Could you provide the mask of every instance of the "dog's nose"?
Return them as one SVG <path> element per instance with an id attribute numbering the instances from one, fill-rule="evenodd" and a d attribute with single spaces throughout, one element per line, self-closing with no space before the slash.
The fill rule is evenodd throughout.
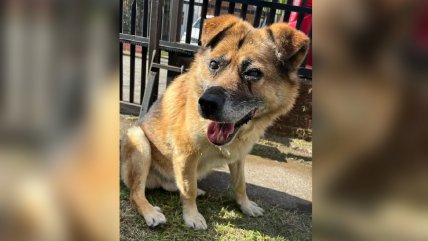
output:
<path id="1" fill-rule="evenodd" d="M 203 117 L 205 118 L 216 119 L 216 118 L 222 110 L 226 99 L 225 91 L 223 88 L 219 87 L 212 87 L 208 89 L 207 89 L 204 94 L 200 97 L 198 103 L 199 103 L 200 111 Z"/>

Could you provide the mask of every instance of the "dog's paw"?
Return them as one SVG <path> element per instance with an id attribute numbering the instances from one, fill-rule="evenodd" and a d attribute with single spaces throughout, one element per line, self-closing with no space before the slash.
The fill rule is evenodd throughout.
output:
<path id="1" fill-rule="evenodd" d="M 207 193 L 203 190 L 198 188 L 197 191 L 197 196 L 200 197 L 198 196 L 203 196 Z"/>
<path id="2" fill-rule="evenodd" d="M 201 229 L 205 230 L 206 228 L 207 230 L 207 225 L 204 217 L 198 212 L 190 214 L 185 214 L 183 215 L 185 223 L 187 226 L 198 230 Z"/>
<path id="3" fill-rule="evenodd" d="M 162 224 L 166 223 L 166 219 L 164 215 L 165 214 L 162 214 L 161 210 L 159 207 L 155 206 L 154 209 L 149 212 L 144 213 L 143 216 L 145 220 L 147 225 L 150 227 L 155 227 L 161 224 Z"/>
<path id="4" fill-rule="evenodd" d="M 256 203 L 250 200 L 249 200 L 247 204 L 245 205 L 241 205 L 241 211 L 245 214 L 249 216 L 255 217 L 260 216 L 262 216 L 264 211 L 263 209 L 259 207 Z"/>

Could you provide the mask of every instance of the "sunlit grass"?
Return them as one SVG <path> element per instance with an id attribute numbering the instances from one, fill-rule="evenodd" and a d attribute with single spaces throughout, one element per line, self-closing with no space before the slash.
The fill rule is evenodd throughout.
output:
<path id="1" fill-rule="evenodd" d="M 171 193 L 160 190 L 149 191 L 147 196 L 150 202 L 160 207 L 167 218 L 167 222 L 164 226 L 152 229 L 147 226 L 142 218 L 131 205 L 128 199 L 129 193 L 128 189 L 121 183 L 121 240 L 127 241 L 136 240 L 311 240 L 311 214 L 299 212 L 294 210 L 287 210 L 274 206 L 270 206 L 258 200 L 258 202 L 266 211 L 264 216 L 255 218 L 246 216 L 240 212 L 232 197 L 228 190 L 219 195 L 218 193 L 212 195 L 208 192 L 206 196 L 198 199 L 198 206 L 199 210 L 205 217 L 208 225 L 208 229 L 203 231 L 196 231 L 186 227 L 182 219 L 182 212 L 178 193 Z"/>

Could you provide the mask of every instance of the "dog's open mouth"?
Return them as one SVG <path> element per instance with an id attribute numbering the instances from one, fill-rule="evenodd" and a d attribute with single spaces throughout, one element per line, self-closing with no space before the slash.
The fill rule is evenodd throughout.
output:
<path id="1" fill-rule="evenodd" d="M 214 144 L 219 146 L 224 145 L 230 142 L 233 138 L 241 126 L 242 126 L 247 123 L 253 118 L 256 111 L 256 109 L 255 109 L 251 111 L 241 119 L 235 123 L 228 123 L 214 122 L 216 121 L 211 122 L 208 126 L 207 132 L 207 136 L 210 142 Z"/>

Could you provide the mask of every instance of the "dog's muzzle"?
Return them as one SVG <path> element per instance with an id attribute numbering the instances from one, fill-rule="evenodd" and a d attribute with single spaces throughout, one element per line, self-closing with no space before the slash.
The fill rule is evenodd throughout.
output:
<path id="1" fill-rule="evenodd" d="M 199 99 L 198 104 L 199 102 L 199 111 L 202 117 L 207 119 L 216 120 L 218 121 L 223 110 L 226 99 L 227 98 L 226 91 L 224 88 L 216 86 L 217 87 L 211 87 L 207 89 L 204 93 Z"/>
<path id="2" fill-rule="evenodd" d="M 240 127 L 250 121 L 254 116 L 256 109 L 255 107 L 246 111 L 244 107 L 231 113 L 230 102 L 231 104 L 230 98 L 224 88 L 216 86 L 216 87 L 209 87 L 199 99 L 199 112 L 203 118 L 211 120 L 207 128 L 207 138 L 212 143 L 219 146 L 224 145 L 232 141 Z M 231 114 L 237 115 L 237 113 L 241 113 L 237 117 Z M 227 102 L 229 102 L 229 110 L 227 107 Z"/>

